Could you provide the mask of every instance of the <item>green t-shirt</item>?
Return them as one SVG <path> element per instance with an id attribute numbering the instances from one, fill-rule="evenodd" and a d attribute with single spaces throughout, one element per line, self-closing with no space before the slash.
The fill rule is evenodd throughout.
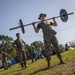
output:
<path id="1" fill-rule="evenodd" d="M 46 35 L 51 34 L 53 31 L 51 27 L 52 24 L 53 26 L 53 22 L 46 21 L 42 21 L 37 25 L 37 28 L 41 29 L 39 28 L 41 28 L 45 36 Z"/>
<path id="2" fill-rule="evenodd" d="M 16 47 L 22 49 L 23 49 L 23 45 L 25 42 L 21 39 L 16 39 L 13 44 L 14 45 L 18 46 Z"/>

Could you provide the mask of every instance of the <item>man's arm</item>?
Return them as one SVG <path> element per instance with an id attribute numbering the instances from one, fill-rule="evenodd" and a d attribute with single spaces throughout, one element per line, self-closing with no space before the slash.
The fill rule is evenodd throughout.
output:
<path id="1" fill-rule="evenodd" d="M 26 44 L 24 40 L 22 39 L 21 39 L 24 44 L 24 47 L 26 47 Z"/>
<path id="2" fill-rule="evenodd" d="M 24 45 L 26 48 L 26 43 L 24 41 Z"/>
<path id="3" fill-rule="evenodd" d="M 57 26 L 57 23 L 54 16 L 53 19 L 53 23 L 54 21 L 53 26 Z"/>
<path id="4" fill-rule="evenodd" d="M 17 48 L 16 45 L 16 39 L 11 46 L 15 48 Z"/>
<path id="5" fill-rule="evenodd" d="M 35 27 L 35 23 L 32 23 L 33 27 L 35 32 L 38 33 L 39 32 L 39 28 Z"/>

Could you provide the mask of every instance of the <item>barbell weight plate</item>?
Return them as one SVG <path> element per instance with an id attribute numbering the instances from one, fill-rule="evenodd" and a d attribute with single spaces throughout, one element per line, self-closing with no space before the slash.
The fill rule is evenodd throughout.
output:
<path id="1" fill-rule="evenodd" d="M 61 9 L 60 12 L 60 17 L 63 22 L 66 22 L 68 19 L 68 15 L 66 10 L 65 9 Z"/>
<path id="2" fill-rule="evenodd" d="M 24 35 L 25 31 L 24 26 L 21 19 L 19 21 L 22 32 Z"/>

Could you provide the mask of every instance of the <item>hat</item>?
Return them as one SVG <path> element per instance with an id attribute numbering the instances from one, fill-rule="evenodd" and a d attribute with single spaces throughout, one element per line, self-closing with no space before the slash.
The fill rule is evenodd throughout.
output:
<path id="1" fill-rule="evenodd" d="M 16 33 L 16 35 L 20 35 L 20 33 Z"/>
<path id="2" fill-rule="evenodd" d="M 40 18 L 41 17 L 44 15 L 46 18 L 46 14 L 41 13 L 38 18 L 39 20 Z"/>

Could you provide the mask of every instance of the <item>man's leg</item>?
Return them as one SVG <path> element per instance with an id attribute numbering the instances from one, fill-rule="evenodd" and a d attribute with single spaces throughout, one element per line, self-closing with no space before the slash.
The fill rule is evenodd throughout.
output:
<path id="1" fill-rule="evenodd" d="M 4 60 L 2 60 L 2 64 L 4 69 L 5 69 L 5 65 Z"/>
<path id="2" fill-rule="evenodd" d="M 51 51 L 52 49 L 50 44 L 46 44 L 45 47 L 46 52 L 46 56 L 47 64 L 48 68 L 50 68 L 50 64 L 51 56 Z"/>
<path id="3" fill-rule="evenodd" d="M 46 53 L 46 55 L 47 65 L 48 68 L 50 68 L 50 62 L 51 58 L 49 53 L 48 56 Z"/>
<path id="4" fill-rule="evenodd" d="M 34 61 L 34 55 L 35 54 L 31 53 L 31 58 L 33 64 Z"/>
<path id="5" fill-rule="evenodd" d="M 54 38 L 52 41 L 52 43 L 56 52 L 58 59 L 59 57 L 60 63 L 61 64 L 63 64 L 64 63 L 62 59 L 62 57 L 60 51 L 58 42 L 57 38 Z"/>
<path id="6" fill-rule="evenodd" d="M 7 59 L 5 59 L 5 68 L 8 69 L 8 66 Z"/>
<path id="7" fill-rule="evenodd" d="M 26 56 L 26 52 L 24 51 L 22 51 L 23 57 L 23 63 L 25 67 L 27 67 L 26 64 L 27 57 Z"/>
<path id="8" fill-rule="evenodd" d="M 19 56 L 19 61 L 22 68 L 24 67 L 23 64 L 23 58 L 22 51 L 20 51 L 18 52 Z"/>
<path id="9" fill-rule="evenodd" d="M 46 54 L 45 55 L 47 61 L 47 65 L 49 69 L 50 67 L 51 54 L 52 49 L 51 46 L 51 38 L 46 36 L 44 36 L 44 40 L 45 50 Z"/>
<path id="10" fill-rule="evenodd" d="M 4 59 L 2 62 L 2 64 L 5 70 L 8 69 L 8 65 L 6 60 Z"/>

